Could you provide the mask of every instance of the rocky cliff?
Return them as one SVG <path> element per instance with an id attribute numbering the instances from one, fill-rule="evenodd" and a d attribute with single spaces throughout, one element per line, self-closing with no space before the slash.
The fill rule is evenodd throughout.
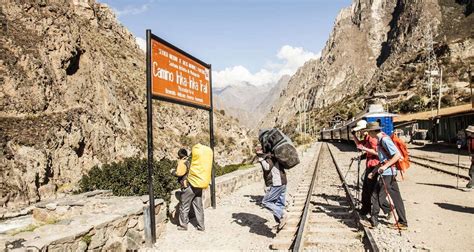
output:
<path id="1" fill-rule="evenodd" d="M 406 96 L 394 101 L 386 100 L 384 101 L 395 110 L 400 102 L 415 95 L 419 95 L 424 102 L 424 106 L 428 106 L 425 72 L 430 52 L 427 48 L 427 36 L 430 31 L 433 35 L 434 46 L 431 51 L 437 58 L 436 62 L 444 71 L 445 90 L 454 97 L 454 103 L 468 100 L 470 96 L 465 88 L 469 85 L 468 69 L 473 66 L 473 28 L 472 1 L 429 0 L 425 1 L 409 0 L 388 1 L 384 0 L 354 0 L 351 6 L 342 10 L 337 17 L 331 34 L 323 51 L 320 59 L 309 61 L 292 76 L 287 88 L 283 90 L 273 112 L 269 113 L 262 125 L 284 127 L 288 133 L 295 133 L 296 125 L 295 116 L 299 113 L 307 113 L 311 119 L 313 128 L 317 130 L 324 126 L 337 114 L 344 119 L 354 116 L 365 106 L 364 98 L 379 93 L 409 91 Z M 298 104 L 304 100 L 308 106 L 302 107 Z"/>
<path id="2" fill-rule="evenodd" d="M 9 208 L 70 192 L 83 173 L 93 166 L 134 156 L 146 157 L 146 123 L 145 54 L 137 47 L 134 37 L 118 22 L 109 8 L 92 0 L 72 1 L 2 1 L 0 8 L 0 75 L 2 83 L 0 89 L 0 206 Z M 154 142 L 156 158 L 168 157 L 174 159 L 178 148 L 198 142 L 208 143 L 209 137 L 207 112 L 154 101 Z M 217 113 L 215 118 L 216 143 L 216 161 L 221 164 L 242 162 L 250 152 L 250 142 L 246 130 L 237 126 L 236 122 Z"/>

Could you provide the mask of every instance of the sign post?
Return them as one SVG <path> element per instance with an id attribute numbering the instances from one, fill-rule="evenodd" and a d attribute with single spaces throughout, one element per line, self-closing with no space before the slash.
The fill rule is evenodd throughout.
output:
<path id="1" fill-rule="evenodd" d="M 148 184 L 150 208 L 151 243 L 156 243 L 155 212 L 153 190 L 153 149 L 152 100 L 155 99 L 192 107 L 209 111 L 210 145 L 214 155 L 213 103 L 212 100 L 212 69 L 210 64 L 205 63 L 159 37 L 154 35 L 149 28 L 146 32 L 147 45 L 146 58 L 147 102 L 147 129 L 148 151 Z M 215 168 L 214 164 L 212 168 L 211 187 L 211 206 L 216 209 L 215 186 Z"/>

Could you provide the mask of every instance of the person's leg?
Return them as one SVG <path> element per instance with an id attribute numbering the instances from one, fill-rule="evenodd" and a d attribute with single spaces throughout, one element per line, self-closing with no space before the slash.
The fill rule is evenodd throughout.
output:
<path id="1" fill-rule="evenodd" d="M 398 221 L 399 223 L 407 225 L 407 221 L 406 216 L 404 205 L 398 185 L 398 184 L 394 176 L 388 181 L 386 180 L 389 193 L 392 200 L 398 216 Z M 391 176 L 386 176 L 389 177 Z"/>
<path id="2" fill-rule="evenodd" d="M 378 224 L 378 214 L 380 210 L 379 197 L 379 195 L 382 189 L 381 186 L 380 176 L 378 175 L 377 175 L 372 179 L 375 185 L 371 196 L 371 206 L 372 204 L 371 213 L 371 221 L 373 226 L 377 226 Z"/>
<path id="3" fill-rule="evenodd" d="M 200 230 L 204 230 L 205 229 L 204 220 L 204 212 L 202 200 L 202 189 L 200 188 L 192 188 L 193 191 L 195 196 L 194 195 L 194 199 L 192 201 L 193 208 L 198 226 L 199 231 Z"/>
<path id="4" fill-rule="evenodd" d="M 281 196 L 281 192 L 287 188 L 284 186 L 272 186 L 268 192 L 265 195 L 262 201 L 262 203 L 265 207 L 269 209 L 277 219 L 281 219 L 283 213 L 281 209 L 281 206 L 278 206 L 277 203 L 279 199 Z"/>
<path id="5" fill-rule="evenodd" d="M 179 211 L 179 226 L 184 227 L 182 228 L 187 228 L 187 224 L 189 223 L 189 212 L 191 203 L 194 197 L 194 194 L 190 186 L 189 186 L 181 192 L 181 199 Z"/>
<path id="6" fill-rule="evenodd" d="M 367 168 L 365 172 L 362 189 L 362 206 L 359 212 L 361 215 L 365 215 L 371 212 L 371 197 L 375 183 L 372 179 L 368 179 L 368 174 L 374 169 L 372 168 Z"/>
<path id="7" fill-rule="evenodd" d="M 472 188 L 472 187 L 474 183 L 473 179 L 474 175 L 474 162 L 471 162 L 471 165 L 469 171 L 469 175 L 470 179 L 467 185 L 465 186 L 468 188 Z M 474 157 L 471 157 L 473 161 L 474 161 Z"/>
<path id="8" fill-rule="evenodd" d="M 276 203 L 276 205 L 280 208 L 281 214 L 282 218 L 283 217 L 285 209 L 286 199 L 286 185 L 282 185 L 282 189 L 280 193 L 280 195 Z"/>

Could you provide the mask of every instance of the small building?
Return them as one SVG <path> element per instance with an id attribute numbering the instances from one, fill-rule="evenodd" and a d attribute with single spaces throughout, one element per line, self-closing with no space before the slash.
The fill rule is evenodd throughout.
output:
<path id="1" fill-rule="evenodd" d="M 440 109 L 439 112 L 435 110 L 403 115 L 394 118 L 395 128 L 403 131 L 412 135 L 416 131 L 421 131 L 426 132 L 426 137 L 433 142 L 442 142 L 455 144 L 458 138 L 458 133 L 462 132 L 470 125 L 474 125 L 474 109 L 471 104 L 468 104 Z"/>

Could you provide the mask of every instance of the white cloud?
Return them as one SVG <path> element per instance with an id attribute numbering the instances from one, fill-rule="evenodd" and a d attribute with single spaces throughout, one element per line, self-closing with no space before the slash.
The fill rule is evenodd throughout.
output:
<path id="1" fill-rule="evenodd" d="M 298 68 L 302 66 L 306 61 L 320 57 L 320 53 L 316 54 L 312 52 L 306 51 L 301 47 L 294 47 L 287 45 L 281 47 L 276 56 L 279 61 L 277 62 L 267 62 L 263 68 L 256 73 L 252 73 L 246 68 L 240 65 L 227 68 L 221 71 L 213 71 L 213 83 L 214 87 L 223 87 L 231 85 L 239 85 L 246 82 L 256 85 L 264 85 L 269 83 L 273 83 L 279 80 L 282 76 L 287 74 L 290 75 L 294 74 Z"/>
<path id="2" fill-rule="evenodd" d="M 149 8 L 149 4 L 143 4 L 143 5 L 136 7 L 138 6 L 134 6 L 130 5 L 126 6 L 122 9 L 113 9 L 117 16 L 118 17 L 126 15 L 135 15 L 140 14 L 148 10 Z"/>
<path id="3" fill-rule="evenodd" d="M 136 43 L 138 44 L 139 48 L 143 50 L 145 53 L 146 51 L 146 40 L 140 37 L 136 37 L 135 40 L 136 38 Z"/>

